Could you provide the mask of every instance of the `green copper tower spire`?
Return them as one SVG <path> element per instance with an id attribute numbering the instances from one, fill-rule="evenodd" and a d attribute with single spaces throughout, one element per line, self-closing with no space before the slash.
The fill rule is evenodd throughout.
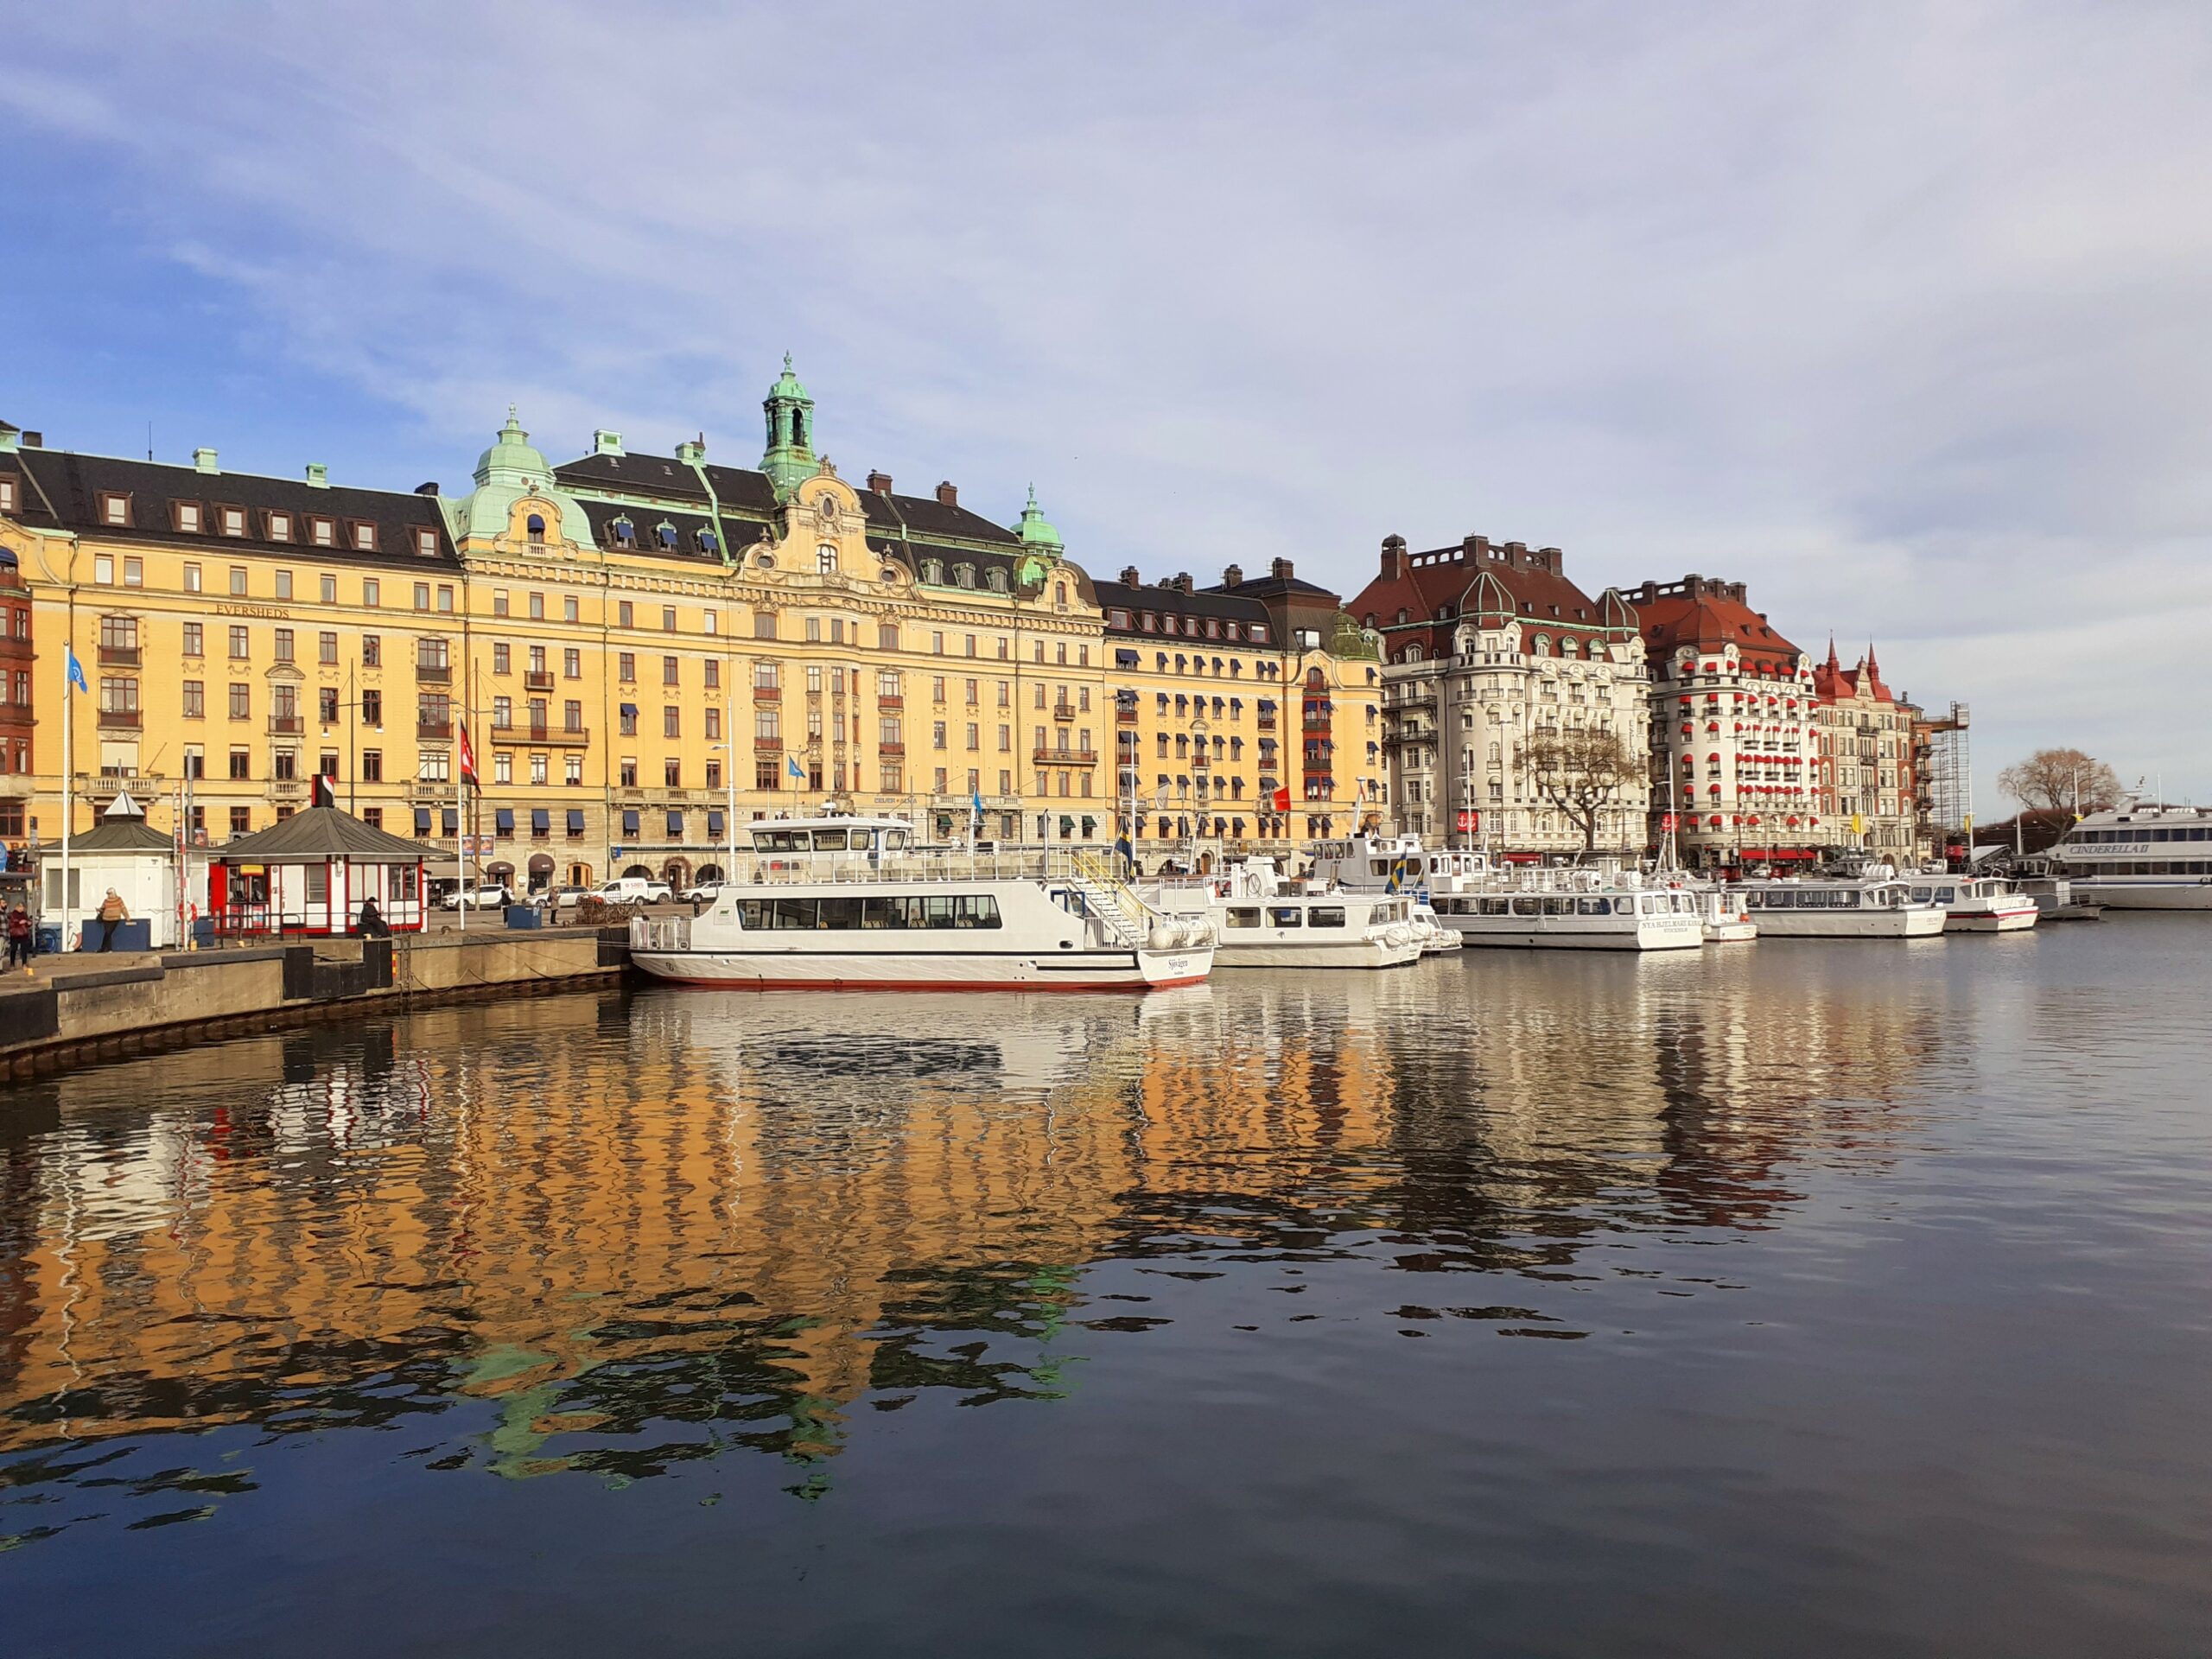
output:
<path id="1" fill-rule="evenodd" d="M 1058 532 L 1042 513 L 1038 503 L 1034 486 L 1033 483 L 1029 488 L 1027 502 L 1014 529 L 1025 547 L 1050 550 L 1057 556 L 1063 545 Z"/>
<path id="2" fill-rule="evenodd" d="M 782 374 L 772 387 L 763 406 L 766 419 L 766 446 L 760 469 L 771 480 L 779 497 L 787 495 L 799 482 L 819 470 L 813 448 L 814 403 L 794 375 L 791 353 L 785 353 Z"/>

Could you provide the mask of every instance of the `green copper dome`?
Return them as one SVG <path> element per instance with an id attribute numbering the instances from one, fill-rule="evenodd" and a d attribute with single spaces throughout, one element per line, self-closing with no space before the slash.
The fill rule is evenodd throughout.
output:
<path id="1" fill-rule="evenodd" d="M 575 499 L 558 487 L 544 455 L 532 446 L 512 404 L 506 420 L 477 463 L 473 477 L 476 486 L 465 499 L 440 502 L 455 538 L 490 538 L 508 533 L 512 506 L 525 496 L 545 504 L 546 531 L 550 541 L 566 539 L 588 543 L 592 538 L 588 518 Z"/>
<path id="2" fill-rule="evenodd" d="M 1063 545 L 1059 534 L 1052 524 L 1045 518 L 1038 504 L 1033 483 L 1030 487 L 1027 502 L 1016 525 L 1012 527 L 1026 546 L 1045 547 L 1058 550 Z"/>
<path id="3" fill-rule="evenodd" d="M 791 353 L 786 353 L 783 372 L 763 402 L 766 424 L 766 446 L 760 469 L 770 478 L 779 499 L 787 498 L 797 485 L 819 470 L 813 446 L 813 402 L 792 372 Z"/>
<path id="4" fill-rule="evenodd" d="M 519 425 L 515 405 L 511 404 L 506 420 L 490 447 L 480 457 L 473 477 L 480 486 L 493 483 L 513 486 L 537 482 L 550 485 L 551 471 L 543 454 L 529 443 L 527 432 Z"/>

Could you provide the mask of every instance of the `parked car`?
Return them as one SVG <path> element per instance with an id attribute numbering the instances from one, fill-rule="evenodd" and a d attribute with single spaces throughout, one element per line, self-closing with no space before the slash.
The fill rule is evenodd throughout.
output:
<path id="1" fill-rule="evenodd" d="M 592 896 L 592 890 L 582 886 L 566 885 L 555 889 L 553 894 L 553 904 L 556 910 L 574 908 L 588 897 Z"/>
<path id="2" fill-rule="evenodd" d="M 457 911 L 465 907 L 483 909 L 505 907 L 513 903 L 512 892 L 503 884 L 482 885 L 472 890 L 457 887 L 442 900 L 442 908 Z"/>
<path id="3" fill-rule="evenodd" d="M 669 901 L 673 896 L 670 885 L 664 881 L 641 877 L 622 877 L 608 880 L 593 892 L 593 897 L 610 905 L 646 904 Z"/>
<path id="4" fill-rule="evenodd" d="M 696 884 L 681 891 L 678 896 L 683 902 L 710 905 L 717 899 L 721 889 L 721 882 L 710 880 Z"/>

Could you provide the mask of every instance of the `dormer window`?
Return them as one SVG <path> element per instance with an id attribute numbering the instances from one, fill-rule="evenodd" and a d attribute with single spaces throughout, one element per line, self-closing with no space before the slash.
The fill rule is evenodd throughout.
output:
<path id="1" fill-rule="evenodd" d="M 308 520 L 311 542 L 316 546 L 333 547 L 337 546 L 336 523 L 333 518 L 315 515 Z"/>
<path id="2" fill-rule="evenodd" d="M 942 585 L 944 581 L 944 568 L 941 562 L 934 558 L 925 560 L 922 564 L 922 577 L 925 582 L 934 585 Z"/>
<path id="3" fill-rule="evenodd" d="M 533 512 L 527 517 L 525 523 L 526 541 L 533 544 L 543 544 L 546 537 L 546 522 L 542 514 Z"/>
<path id="4" fill-rule="evenodd" d="M 356 522 L 352 527 L 352 541 L 354 550 L 374 553 L 378 549 L 378 529 L 374 524 Z"/>
<path id="5" fill-rule="evenodd" d="M 416 541 L 418 555 L 426 557 L 435 557 L 438 550 L 438 537 L 435 529 L 424 527 L 416 530 Z"/>
<path id="6" fill-rule="evenodd" d="M 101 523 L 105 525 L 114 527 L 129 527 L 130 524 L 130 495 L 124 493 L 102 493 L 99 499 Z"/>
<path id="7" fill-rule="evenodd" d="M 203 527 L 203 517 L 201 505 L 196 502 L 181 501 L 173 503 L 174 528 L 183 532 L 200 532 Z"/>
<path id="8" fill-rule="evenodd" d="M 963 563 L 954 567 L 954 578 L 956 586 L 964 589 L 972 589 L 975 586 L 975 569 L 973 566 Z"/>
<path id="9" fill-rule="evenodd" d="M 610 530 L 615 545 L 624 548 L 634 548 L 636 544 L 636 531 L 634 523 L 626 517 L 620 517 L 613 521 Z"/>
<path id="10" fill-rule="evenodd" d="M 270 542 L 289 543 L 293 539 L 293 516 L 288 512 L 271 511 L 265 517 L 266 537 Z"/>
<path id="11" fill-rule="evenodd" d="M 17 506 L 17 484 L 16 477 L 11 474 L 0 474 L 0 512 L 14 512 Z"/>
<path id="12" fill-rule="evenodd" d="M 658 546 L 664 550 L 675 550 L 679 542 L 678 532 L 671 524 L 664 522 L 656 526 L 656 537 Z"/>
<path id="13" fill-rule="evenodd" d="M 1257 623 L 1250 624 L 1249 638 L 1252 644 L 1263 645 L 1268 642 L 1268 630 L 1267 625 Z"/>
<path id="14" fill-rule="evenodd" d="M 719 540 L 713 529 L 702 528 L 696 532 L 696 542 L 700 551 L 710 555 L 718 555 L 720 549 Z"/>
<path id="15" fill-rule="evenodd" d="M 1007 575 L 1003 569 L 993 568 L 988 573 L 987 584 L 992 592 L 1003 594 L 1007 592 L 1008 587 Z"/>

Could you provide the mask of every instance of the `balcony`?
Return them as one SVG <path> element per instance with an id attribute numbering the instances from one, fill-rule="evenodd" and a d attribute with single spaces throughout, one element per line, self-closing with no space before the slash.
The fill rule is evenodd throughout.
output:
<path id="1" fill-rule="evenodd" d="M 1096 750 L 1048 747 L 1040 746 L 1034 750 L 1034 764 L 1088 766 L 1095 764 L 1100 757 Z"/>
<path id="2" fill-rule="evenodd" d="M 1139 719 L 1138 710 L 1134 708 L 1119 708 L 1116 711 L 1116 718 L 1117 725 L 1130 726 L 1137 725 Z"/>
<path id="3" fill-rule="evenodd" d="M 551 671 L 525 671 L 523 677 L 525 689 L 530 691 L 550 692 L 554 689 L 555 677 Z"/>
<path id="4" fill-rule="evenodd" d="M 103 667 L 123 667 L 136 668 L 141 665 L 142 651 L 137 645 L 102 645 L 98 649 L 98 664 Z"/>
<path id="5" fill-rule="evenodd" d="M 1075 705 L 1069 702 L 1060 702 L 1054 704 L 1052 709 L 1052 717 L 1055 721 L 1071 721 L 1076 718 L 1077 709 Z"/>
<path id="6" fill-rule="evenodd" d="M 285 803 L 303 800 L 308 798 L 310 788 L 309 780 L 302 779 L 272 779 L 267 784 L 266 798 L 274 803 Z"/>
<path id="7" fill-rule="evenodd" d="M 756 735 L 753 746 L 756 753 L 781 753 L 785 745 L 780 737 L 763 737 Z"/>
<path id="8" fill-rule="evenodd" d="M 903 759 L 906 750 L 903 741 L 897 742 L 882 742 L 878 745 L 878 753 L 880 757 L 893 759 Z"/>
<path id="9" fill-rule="evenodd" d="M 304 732 L 304 717 L 297 715 L 272 715 L 268 721 L 269 734 L 279 736 L 299 736 Z"/>
<path id="10" fill-rule="evenodd" d="M 98 725 L 101 729 L 137 730 L 142 727 L 141 711 L 135 709 L 123 710 L 102 709 L 98 715 Z"/>
<path id="11" fill-rule="evenodd" d="M 416 731 L 418 741 L 450 741 L 454 731 L 452 721 L 431 721 L 417 719 Z"/>
<path id="12" fill-rule="evenodd" d="M 781 693 L 779 686 L 766 686 L 756 684 L 753 689 L 753 698 L 755 702 L 779 703 Z"/>
<path id="13" fill-rule="evenodd" d="M 1273 714 L 1261 714 L 1256 716 L 1256 728 L 1259 731 L 1268 732 L 1277 730 L 1277 716 Z"/>
<path id="14" fill-rule="evenodd" d="M 878 694 L 877 703 L 879 709 L 888 712 L 903 711 L 904 703 L 903 694 Z"/>
<path id="15" fill-rule="evenodd" d="M 451 683 L 451 668 L 448 664 L 430 664 L 418 660 L 415 666 L 416 678 L 419 683 L 444 685 Z"/>
<path id="16" fill-rule="evenodd" d="M 588 728 L 554 727 L 547 723 L 533 721 L 524 725 L 493 724 L 490 729 L 492 740 L 496 743 L 546 747 L 584 747 L 590 740 Z"/>

